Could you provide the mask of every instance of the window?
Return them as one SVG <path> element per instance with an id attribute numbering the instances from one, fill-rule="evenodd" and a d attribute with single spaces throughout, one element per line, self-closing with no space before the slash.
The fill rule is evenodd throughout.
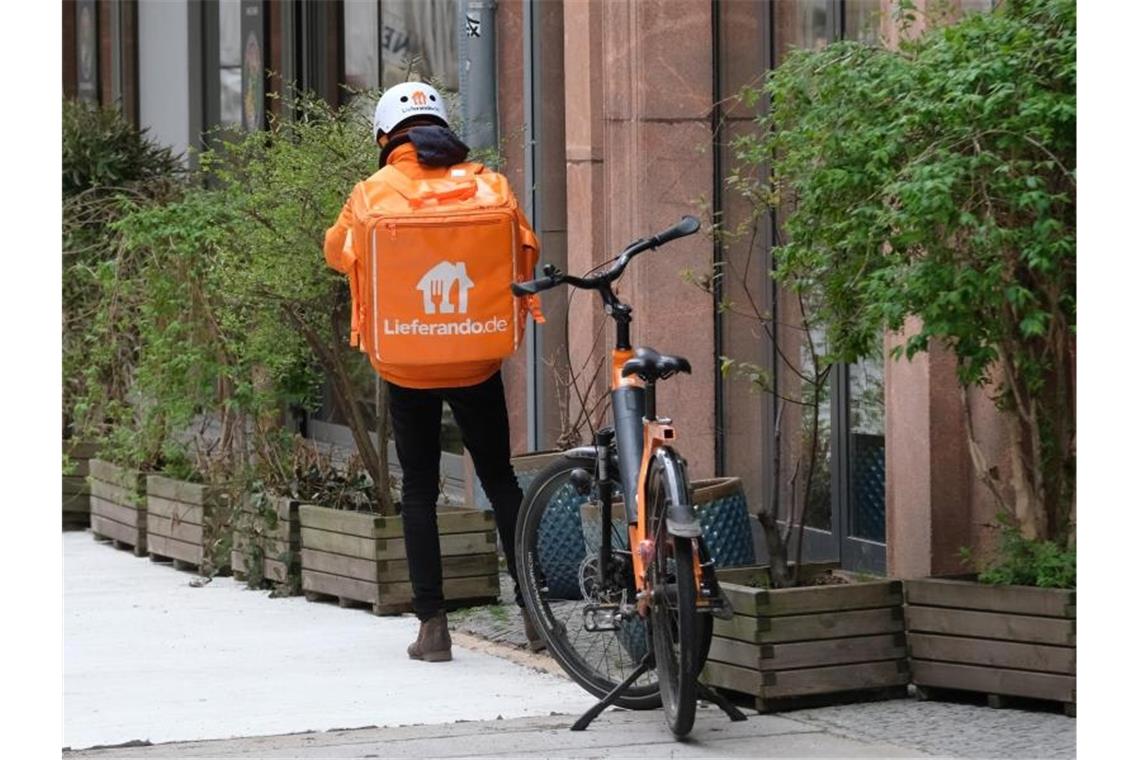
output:
<path id="1" fill-rule="evenodd" d="M 835 15 L 836 5 L 832 0 L 777 0 L 775 5 L 777 54 L 781 59 L 787 51 L 794 48 L 817 48 L 825 46 L 834 38 L 834 28 L 837 22 Z"/>
<path id="2" fill-rule="evenodd" d="M 381 16 L 380 41 L 383 86 L 387 87 L 414 78 L 430 81 L 447 90 L 457 92 L 459 88 L 457 35 L 458 0 L 381 0 Z"/>
<path id="3" fill-rule="evenodd" d="M 379 87 L 379 43 L 380 37 L 378 0 L 344 0 L 344 57 L 345 85 L 354 90 L 365 90 Z"/>
<path id="4" fill-rule="evenodd" d="M 242 56 L 241 33 L 241 0 L 218 0 L 218 42 L 219 124 L 231 127 L 240 127 L 242 123 Z"/>
<path id="5" fill-rule="evenodd" d="M 855 40 L 869 44 L 874 44 L 878 42 L 880 34 L 880 25 L 882 18 L 882 8 L 880 0 L 847 0 L 844 4 L 843 35 L 845 39 Z"/>
<path id="6" fill-rule="evenodd" d="M 847 418 L 847 446 L 850 510 L 848 535 L 855 539 L 885 543 L 885 410 L 882 344 L 879 340 L 877 352 L 847 367 L 846 376 Z"/>

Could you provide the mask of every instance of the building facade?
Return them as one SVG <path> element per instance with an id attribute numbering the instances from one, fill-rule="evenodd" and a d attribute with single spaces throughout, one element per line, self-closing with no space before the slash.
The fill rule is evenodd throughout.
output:
<path id="1" fill-rule="evenodd" d="M 882 353 L 817 376 L 808 371 L 818 337 L 801 330 L 797 304 L 768 276 L 779 241 L 780 214 L 757 217 L 724 180 L 737 170 L 730 141 L 750 129 L 764 102 L 748 108 L 733 95 L 762 81 L 791 48 L 818 46 L 843 37 L 896 42 L 895 0 L 69 0 L 64 7 L 64 94 L 116 105 L 159 141 L 183 153 L 201 144 L 203 132 L 218 126 L 257 130 L 276 109 L 283 82 L 294 82 L 339 105 L 353 98 L 352 90 L 386 86 L 417 74 L 453 93 L 464 136 L 475 148 L 494 148 L 541 238 L 543 262 L 577 274 L 602 264 L 628 243 L 693 213 L 741 235 L 694 235 L 639 258 L 622 280 L 620 295 L 634 307 L 633 341 L 690 358 L 694 373 L 663 384 L 658 407 L 675 420 L 692 477 L 742 476 L 751 505 L 776 503 L 805 510 L 805 555 L 840 560 L 845 567 L 905 576 L 961 572 L 959 548 L 989 542 L 995 504 L 972 474 L 961 405 L 973 407 L 981 449 L 1001 468 L 1008 453 L 997 415 L 983 395 L 960 393 L 950 352 L 937 348 L 908 362 L 884 359 L 903 336 L 884 336 Z M 544 294 L 547 323 L 528 330 L 528 345 L 505 365 L 515 451 L 546 449 L 589 438 L 606 380 L 604 352 L 612 340 L 607 318 L 587 294 L 561 291 Z M 332 409 L 316 414 L 309 433 L 336 438 L 338 424 Z M 821 394 L 809 420 L 803 406 L 780 401 L 804 394 L 806 376 Z M 951 0 L 950 13 L 988 10 L 990 0 Z M 754 369 L 751 378 L 722 370 L 724 357 Z M 815 478 L 790 477 L 793 462 L 813 463 Z"/>

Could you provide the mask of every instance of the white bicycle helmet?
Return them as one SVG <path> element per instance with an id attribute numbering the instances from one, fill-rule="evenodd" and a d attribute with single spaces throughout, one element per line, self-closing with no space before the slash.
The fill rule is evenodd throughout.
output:
<path id="1" fill-rule="evenodd" d="M 419 82 L 405 82 L 390 87 L 383 93 L 376 106 L 373 123 L 374 139 L 382 133 L 389 133 L 401 122 L 413 116 L 433 116 L 441 120 L 445 125 L 449 125 L 444 99 L 436 89 L 427 84 Z"/>

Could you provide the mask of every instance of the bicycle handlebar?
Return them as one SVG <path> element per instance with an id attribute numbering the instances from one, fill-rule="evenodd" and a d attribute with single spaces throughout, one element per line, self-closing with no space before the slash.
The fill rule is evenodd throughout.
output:
<path id="1" fill-rule="evenodd" d="M 531 295 L 564 284 L 584 289 L 600 289 L 607 286 L 620 276 L 632 258 L 645 250 L 654 249 L 678 238 L 691 235 L 700 229 L 700 221 L 692 216 L 686 215 L 674 226 L 648 239 L 641 239 L 632 243 L 621 252 L 616 263 L 608 270 L 592 277 L 580 278 L 561 273 L 552 265 L 546 265 L 543 271 L 546 276 L 529 281 L 511 284 L 512 293 L 517 296 Z"/>

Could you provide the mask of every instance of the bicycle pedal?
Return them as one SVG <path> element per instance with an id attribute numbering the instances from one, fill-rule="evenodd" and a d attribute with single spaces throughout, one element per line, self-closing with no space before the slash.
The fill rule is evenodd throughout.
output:
<path id="1" fill-rule="evenodd" d="M 622 618 L 618 609 L 592 605 L 587 605 L 583 610 L 583 627 L 587 632 L 619 631 Z"/>

